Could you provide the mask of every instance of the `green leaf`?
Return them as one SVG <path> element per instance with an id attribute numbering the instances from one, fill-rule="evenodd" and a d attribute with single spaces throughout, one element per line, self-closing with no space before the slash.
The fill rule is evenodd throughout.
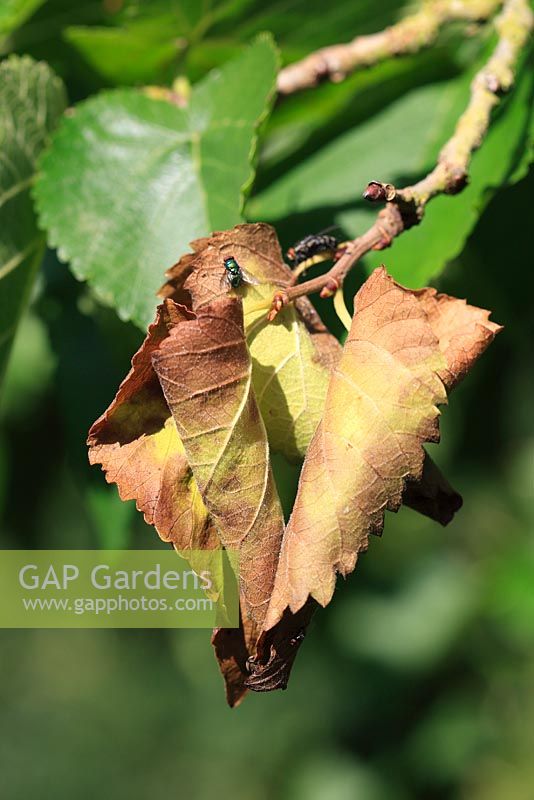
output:
<path id="1" fill-rule="evenodd" d="M 293 61 L 303 57 L 317 48 L 349 40 L 357 35 L 378 32 L 406 12 L 406 3 L 398 0 L 381 0 L 380 4 L 372 0 L 338 0 L 327 9 L 323 0 L 283 0 L 277 3 L 256 2 L 255 10 L 248 10 L 246 18 L 239 27 L 239 36 L 248 37 L 261 30 L 270 30 L 282 44 L 284 55 L 284 61 Z"/>
<path id="2" fill-rule="evenodd" d="M 527 144 L 534 86 L 534 73 L 525 71 L 521 76 L 513 93 L 493 119 L 486 137 L 479 151 L 475 153 L 469 171 L 469 184 L 459 196 L 439 196 L 429 204 L 424 219 L 420 225 L 408 231 L 394 242 L 388 254 L 373 253 L 366 260 L 366 267 L 372 269 L 386 259 L 391 265 L 391 270 L 396 279 L 416 287 L 421 287 L 442 271 L 451 260 L 460 255 L 467 240 L 488 202 L 499 187 L 512 184 L 526 174 L 526 164 L 515 166 L 529 150 Z"/>
<path id="3" fill-rule="evenodd" d="M 361 201 L 361 192 L 370 180 L 382 180 L 401 186 L 414 182 L 432 168 L 441 147 L 453 132 L 455 123 L 468 102 L 470 74 L 412 91 L 371 119 L 337 138 L 272 184 L 247 205 L 247 217 L 283 224 L 290 239 L 300 235 L 303 222 L 313 219 L 316 227 L 337 223 L 351 238 L 363 233 L 376 217 L 376 209 Z M 423 223 L 396 239 L 389 251 L 369 254 L 365 260 L 366 272 L 370 271 L 385 261 L 394 278 L 413 287 L 422 286 L 441 271 L 448 261 L 460 253 L 493 189 L 521 177 L 525 169 L 516 168 L 527 139 L 534 77 L 525 70 L 521 75 L 515 88 L 496 113 L 481 149 L 474 155 L 470 170 L 470 184 L 459 196 L 437 198 L 429 204 Z"/>
<path id="4" fill-rule="evenodd" d="M 37 158 L 48 141 L 50 133 L 65 108 L 66 100 L 63 84 L 45 64 L 35 62 L 29 58 L 12 57 L 0 65 L 0 321 L 0 380 L 4 371 L 15 331 L 29 294 L 35 273 L 44 251 L 44 237 L 38 230 L 30 193 Z"/>
<path id="5" fill-rule="evenodd" d="M 0 7 L 0 38 L 6 35 L 21 25 L 45 0 L 2 0 Z"/>
<path id="6" fill-rule="evenodd" d="M 256 219 L 279 220 L 291 215 L 303 214 L 325 209 L 325 224 L 333 220 L 338 221 L 343 209 L 347 209 L 343 220 L 349 233 L 356 235 L 375 215 L 376 211 L 361 200 L 361 194 L 370 179 L 378 179 L 393 183 L 405 182 L 406 176 L 418 176 L 431 167 L 439 151 L 440 146 L 453 131 L 455 120 L 461 111 L 469 80 L 464 77 L 442 83 L 433 84 L 411 91 L 368 120 L 344 133 L 302 162 L 250 201 L 247 206 L 247 214 Z"/>
<path id="7" fill-rule="evenodd" d="M 65 37 L 84 57 L 89 64 L 108 80 L 116 84 L 132 84 L 157 80 L 161 69 L 173 60 L 183 47 L 175 31 L 171 37 L 173 17 L 169 15 L 153 20 L 132 21 L 127 27 L 71 26 L 65 30 Z"/>
<path id="8" fill-rule="evenodd" d="M 154 316 L 155 293 L 163 281 L 163 273 L 188 247 L 189 242 L 218 228 L 228 228 L 240 221 L 243 201 L 254 175 L 252 163 L 256 141 L 256 128 L 268 111 L 277 72 L 277 54 L 270 37 L 263 36 L 233 61 L 195 86 L 188 108 L 180 108 L 129 89 L 105 93 L 80 105 L 73 116 L 65 120 L 41 164 L 42 174 L 35 189 L 41 224 L 49 231 L 49 240 L 79 279 L 87 279 L 101 300 L 115 307 L 122 319 L 132 319 L 144 329 Z"/>

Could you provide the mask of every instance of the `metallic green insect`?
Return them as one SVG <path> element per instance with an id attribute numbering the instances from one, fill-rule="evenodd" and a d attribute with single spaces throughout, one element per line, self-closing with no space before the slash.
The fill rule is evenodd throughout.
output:
<path id="1" fill-rule="evenodd" d="M 254 285 L 259 285 L 259 281 L 246 273 L 238 263 L 236 259 L 232 256 L 224 259 L 224 264 L 225 272 L 224 279 L 230 286 L 230 287 L 235 289 L 239 287 L 244 283 Z"/>

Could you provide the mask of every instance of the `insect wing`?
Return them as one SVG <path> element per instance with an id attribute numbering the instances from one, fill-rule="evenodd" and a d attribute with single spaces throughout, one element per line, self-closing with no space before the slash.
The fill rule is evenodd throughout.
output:
<path id="1" fill-rule="evenodd" d="M 249 274 L 243 269 L 241 267 L 241 273 L 243 282 L 252 285 L 261 285 L 261 282 L 257 279 Z"/>
<path id="2" fill-rule="evenodd" d="M 231 285 L 228 273 L 225 269 L 225 271 L 221 278 L 220 283 L 220 289 L 226 292 L 227 292 L 232 288 Z"/>

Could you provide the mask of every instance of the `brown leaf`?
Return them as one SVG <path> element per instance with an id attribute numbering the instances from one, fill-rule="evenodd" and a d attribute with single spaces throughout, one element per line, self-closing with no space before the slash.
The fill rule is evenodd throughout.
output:
<path id="1" fill-rule="evenodd" d="M 253 621 L 242 618 L 240 628 L 236 629 L 215 629 L 212 639 L 215 654 L 225 681 L 228 704 L 233 707 L 241 702 L 248 689 L 257 692 L 265 692 L 286 688 L 294 661 L 300 647 L 304 640 L 309 623 L 318 606 L 316 602 L 309 599 L 303 608 L 294 615 L 286 610 L 282 618 L 273 628 L 259 636 L 261 630 Z"/>
<path id="2" fill-rule="evenodd" d="M 166 272 L 167 282 L 160 288 L 159 295 L 179 302 L 184 293 L 191 298 L 190 307 L 195 310 L 228 293 L 229 289 L 223 281 L 224 271 L 222 267 L 225 258 L 232 256 L 246 267 L 246 271 L 268 289 L 266 296 L 271 296 L 272 287 L 287 285 L 293 274 L 284 262 L 276 231 L 273 227 L 264 223 L 239 224 L 228 231 L 214 232 L 211 237 L 205 237 L 192 242 L 193 253 L 186 254 Z M 317 352 L 317 359 L 330 367 L 339 359 L 341 351 L 339 344 L 325 326 L 308 298 L 304 297 L 295 301 L 299 314 L 309 332 L 317 337 L 314 341 Z M 245 313 L 250 289 L 245 286 L 239 293 L 243 300 Z"/>
<path id="3" fill-rule="evenodd" d="M 325 606 L 333 595 L 336 573 L 347 574 L 353 570 L 359 553 L 367 548 L 369 533 L 381 533 L 385 510 L 398 510 L 407 482 L 420 482 L 419 506 L 421 511 L 421 494 L 428 494 L 426 510 L 446 489 L 435 473 L 423 477 L 424 443 L 439 441 L 437 405 L 446 401 L 444 381 L 453 386 L 488 342 L 488 333 L 493 335 L 499 327 L 487 322 L 487 313 L 437 295 L 431 290 L 416 293 L 397 285 L 381 267 L 366 282 L 355 297 L 355 313 L 341 361 L 331 377 L 323 417 L 306 456 L 294 508 L 283 540 L 273 594 L 264 628 L 275 626 L 287 607 L 296 614 L 310 596 Z M 451 325 L 441 343 L 437 334 L 443 332 L 439 309 L 447 314 Z M 443 512 L 434 506 L 432 516 Z"/>
<path id="4" fill-rule="evenodd" d="M 245 682 L 245 686 L 256 692 L 265 692 L 280 689 L 286 689 L 295 658 L 304 640 L 308 626 L 318 606 L 314 600 L 309 598 L 301 609 L 293 614 L 287 608 L 276 625 L 262 634 L 258 642 L 255 655 L 248 660 L 247 668 L 251 674 Z"/>
<path id="5" fill-rule="evenodd" d="M 169 272 L 169 281 L 161 290 L 162 294 L 177 299 L 185 293 L 189 296 L 192 309 L 196 311 L 215 300 L 229 295 L 240 296 L 243 302 L 245 329 L 253 365 L 252 381 L 272 449 L 282 452 L 292 461 L 303 458 L 321 416 L 329 378 L 329 372 L 339 358 L 341 349 L 336 339 L 327 331 L 307 298 L 302 298 L 296 305 L 285 308 L 273 325 L 267 323 L 266 315 L 275 291 L 291 279 L 291 272 L 284 263 L 276 234 L 272 227 L 258 223 L 238 226 L 229 231 L 217 232 L 210 237 L 193 242 L 194 254 L 185 255 Z M 253 285 L 244 283 L 234 291 L 225 280 L 224 259 L 234 257 L 247 275 L 257 282 Z"/>
<path id="6" fill-rule="evenodd" d="M 476 360 L 486 349 L 493 340 L 496 334 L 502 330 L 502 326 L 489 320 L 490 311 L 467 304 L 465 300 L 438 293 L 434 288 L 426 288 L 414 292 L 425 312 L 432 328 L 439 341 L 440 348 L 445 357 L 447 367 L 440 374 L 448 393 L 463 379 Z"/>
<path id="7" fill-rule="evenodd" d="M 142 346 L 132 359 L 132 368 L 120 387 L 116 396 L 108 409 L 91 427 L 88 438 L 89 456 L 91 464 L 101 464 L 108 482 L 117 484 L 122 500 L 135 499 L 138 510 L 142 512 L 147 523 L 154 525 L 163 540 L 171 542 L 179 550 L 217 548 L 220 544 L 187 462 L 184 450 L 151 362 L 152 356 L 169 334 L 169 329 L 179 321 L 187 319 L 188 312 L 171 301 L 167 301 L 158 308 L 156 321 L 150 328 Z"/>
<path id="8" fill-rule="evenodd" d="M 248 690 L 246 683 L 250 676 L 249 665 L 249 659 L 255 655 L 257 642 L 260 632 L 260 626 L 247 616 L 247 610 L 242 608 L 240 616 L 240 628 L 216 628 L 213 633 L 212 643 L 219 666 L 225 682 L 226 698 L 230 707 L 234 707 L 240 704 Z"/>
<path id="9" fill-rule="evenodd" d="M 198 310 L 196 318 L 180 322 L 153 355 L 153 363 L 205 504 L 216 523 L 224 546 L 239 552 L 241 591 L 247 613 L 261 625 L 269 602 L 283 527 L 283 515 L 271 472 L 266 432 L 252 391 L 251 376 L 252 369 L 244 334 L 241 300 L 224 296 Z"/>
<path id="10" fill-rule="evenodd" d="M 462 506 L 462 497 L 453 489 L 429 455 L 425 454 L 422 474 L 419 480 L 407 481 L 402 498 L 402 503 L 443 525 L 447 525 Z"/>

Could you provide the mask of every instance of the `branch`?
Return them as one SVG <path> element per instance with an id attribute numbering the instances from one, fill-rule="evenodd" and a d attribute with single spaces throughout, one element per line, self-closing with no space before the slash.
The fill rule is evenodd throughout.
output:
<path id="1" fill-rule="evenodd" d="M 459 119 L 454 134 L 441 151 L 436 166 L 428 175 L 413 185 L 398 190 L 390 184 L 372 181 L 363 196 L 370 201 L 387 201 L 373 225 L 362 235 L 350 242 L 340 258 L 328 272 L 309 281 L 288 287 L 277 293 L 273 299 L 269 319 L 273 319 L 283 306 L 298 297 L 320 291 L 323 297 L 331 296 L 338 290 L 350 269 L 369 251 L 383 249 L 389 246 L 394 238 L 422 220 L 427 203 L 435 196 L 443 194 L 457 194 L 467 185 L 469 166 L 473 152 L 480 146 L 489 126 L 492 109 L 499 103 L 500 95 L 513 85 L 518 59 L 533 27 L 534 19 L 528 0 L 505 0 L 503 10 L 495 22 L 498 43 L 489 61 L 473 78 L 468 106 Z"/>
<path id="2" fill-rule="evenodd" d="M 349 43 L 326 47 L 311 54 L 302 60 L 286 67 L 279 73 L 277 89 L 280 95 L 288 95 L 304 89 L 315 87 L 322 80 L 329 79 L 334 82 L 340 82 L 349 74 L 359 68 L 365 68 L 391 57 L 406 54 L 414 53 L 433 44 L 437 37 L 441 27 L 448 23 L 456 21 L 474 22 L 488 19 L 502 4 L 502 0 L 428 0 L 420 10 L 381 32 L 366 36 L 359 36 Z"/>

